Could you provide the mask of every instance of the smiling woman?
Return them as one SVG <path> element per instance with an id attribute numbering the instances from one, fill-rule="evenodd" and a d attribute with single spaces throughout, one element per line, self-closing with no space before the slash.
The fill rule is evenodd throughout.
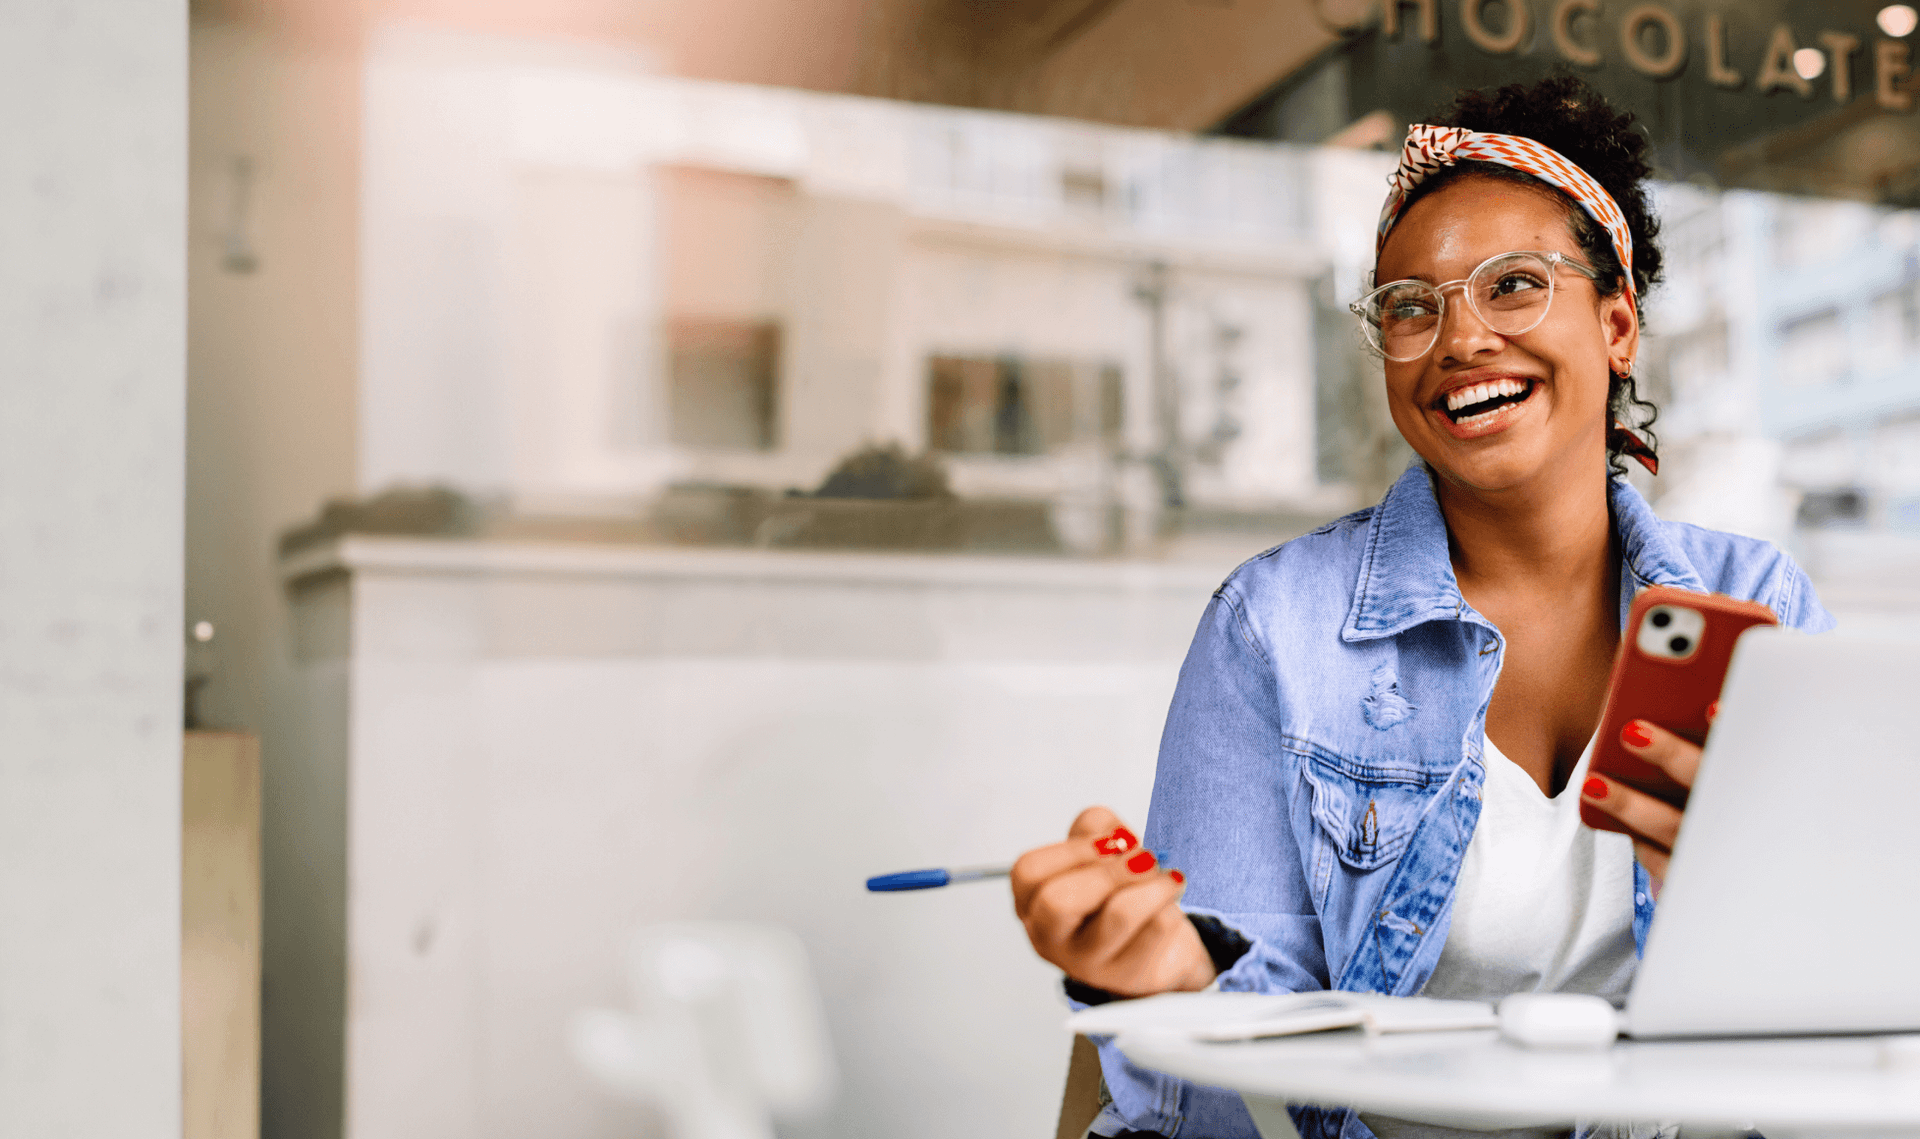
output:
<path id="1" fill-rule="evenodd" d="M 1352 306 L 1380 357 L 1391 416 L 1418 458 L 1380 503 L 1247 561 L 1216 592 L 1184 666 L 1166 726 L 1144 842 L 1101 807 L 1082 813 L 1063 842 L 1027 853 L 1012 871 L 1014 904 L 1038 953 L 1066 971 L 1068 996 L 1082 1004 L 1177 989 L 1274 992 L 1328 989 L 1489 1000 L 1517 992 L 1567 991 L 1620 999 L 1632 977 L 1683 811 L 1587 770 L 1628 600 L 1645 584 L 1718 592 L 1767 604 L 1786 625 L 1814 631 L 1832 624 L 1798 567 L 1771 544 L 1659 520 L 1624 476 L 1623 457 L 1657 468 L 1653 445 L 1626 424 L 1653 418 L 1632 379 L 1645 295 L 1660 279 L 1658 225 L 1647 205 L 1645 143 L 1632 121 L 1572 77 L 1461 95 L 1439 123 L 1413 126 L 1380 219 L 1374 289 Z M 1253 1137 L 1257 1132 L 1238 1097 L 1136 1068 L 1108 1049 L 1102 1059 L 1112 1101 L 1093 1133 Z M 1293 1119 L 1306 1139 L 1396 1139 L 1445 1129 L 1339 1109 L 1298 1107 Z M 1701 750 L 1654 724 L 1630 720 L 1621 744 L 1687 786 Z M 1582 805 L 1620 822 L 1630 834 L 1582 827 Z"/>
<path id="2" fill-rule="evenodd" d="M 1384 287 L 1390 296 L 1468 271 L 1480 276 L 1474 265 L 1485 250 L 1507 246 L 1546 247 L 1543 255 L 1500 252 L 1480 264 L 1495 266 L 1496 280 L 1466 292 L 1467 303 L 1412 322 L 1427 325 L 1426 350 L 1403 360 L 1389 355 L 1384 371 L 1394 421 L 1411 446 L 1450 480 L 1490 491 L 1539 475 L 1545 465 L 1568 465 L 1591 471 L 1607 455 L 1610 392 L 1630 371 L 1639 329 L 1631 297 L 1620 290 L 1610 298 L 1572 272 L 1555 272 L 1561 264 L 1599 274 L 1579 263 L 1563 208 L 1547 192 L 1469 175 L 1416 203 L 1381 251 L 1382 274 L 1404 279 Z M 1387 344 L 1392 345 L 1403 318 L 1398 310 L 1380 314 Z M 1573 277 L 1555 306 L 1555 279 Z M 1513 394 L 1495 403 L 1494 389 Z"/>

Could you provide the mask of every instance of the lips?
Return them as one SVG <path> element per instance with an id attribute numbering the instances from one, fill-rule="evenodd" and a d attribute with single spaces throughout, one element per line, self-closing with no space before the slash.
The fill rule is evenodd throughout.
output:
<path id="1" fill-rule="evenodd" d="M 1461 424 L 1490 414 L 1510 405 L 1526 402 L 1538 387 L 1537 381 L 1520 377 L 1500 376 L 1456 386 L 1433 400 L 1432 409 L 1443 414 L 1455 424 Z"/>
<path id="2" fill-rule="evenodd" d="M 1442 433 L 1464 442 L 1500 435 L 1530 415 L 1530 409 L 1545 383 L 1539 378 L 1518 374 L 1504 368 L 1482 368 L 1456 374 L 1426 407 L 1434 427 Z"/>

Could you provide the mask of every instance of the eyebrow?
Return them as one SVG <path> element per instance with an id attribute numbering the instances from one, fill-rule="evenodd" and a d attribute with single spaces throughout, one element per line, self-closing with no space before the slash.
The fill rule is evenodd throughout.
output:
<path id="1" fill-rule="evenodd" d="M 1441 282 L 1434 275 L 1418 273 L 1403 275 L 1381 279 L 1376 271 L 1374 287 L 1378 287 L 1404 281 L 1416 281 L 1430 285 L 1436 285 Z M 1451 278 L 1458 281 L 1466 278 Z"/>
<path id="2" fill-rule="evenodd" d="M 1489 260 L 1509 253 L 1526 252 L 1559 252 L 1564 257 L 1584 262 L 1588 259 L 1585 251 L 1577 249 L 1570 252 L 1563 249 L 1554 249 L 1549 244 L 1538 247 L 1510 249 L 1488 255 L 1475 262 L 1473 268 L 1468 270 L 1468 275 Z M 1393 277 L 1382 280 L 1378 275 L 1376 261 L 1375 287 L 1400 281 L 1413 280 L 1432 285 L 1440 282 L 1430 274 L 1416 273 Z M 1466 280 L 1464 275 L 1450 280 Z"/>

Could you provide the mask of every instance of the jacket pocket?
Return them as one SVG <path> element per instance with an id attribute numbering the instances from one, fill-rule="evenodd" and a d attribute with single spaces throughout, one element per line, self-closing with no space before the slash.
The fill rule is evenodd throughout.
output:
<path id="1" fill-rule="evenodd" d="M 1308 743 L 1290 747 L 1303 757 L 1302 770 L 1311 790 L 1312 812 L 1318 831 L 1341 862 L 1356 870 L 1372 870 L 1397 860 L 1404 851 L 1444 777 L 1406 767 L 1371 765 L 1340 756 Z"/>

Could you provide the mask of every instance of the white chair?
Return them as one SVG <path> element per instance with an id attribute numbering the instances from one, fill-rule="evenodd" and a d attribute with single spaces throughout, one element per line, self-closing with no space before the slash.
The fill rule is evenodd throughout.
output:
<path id="1" fill-rule="evenodd" d="M 811 1115 L 829 1103 L 837 1080 L 825 1020 L 803 947 L 793 934 L 777 926 L 731 922 L 675 922 L 644 926 L 634 936 L 628 960 L 635 1012 L 591 1009 L 575 1014 L 569 1030 L 572 1053 L 587 1070 L 619 1094 L 658 1106 L 676 1139 L 773 1139 L 772 1119 Z"/>

